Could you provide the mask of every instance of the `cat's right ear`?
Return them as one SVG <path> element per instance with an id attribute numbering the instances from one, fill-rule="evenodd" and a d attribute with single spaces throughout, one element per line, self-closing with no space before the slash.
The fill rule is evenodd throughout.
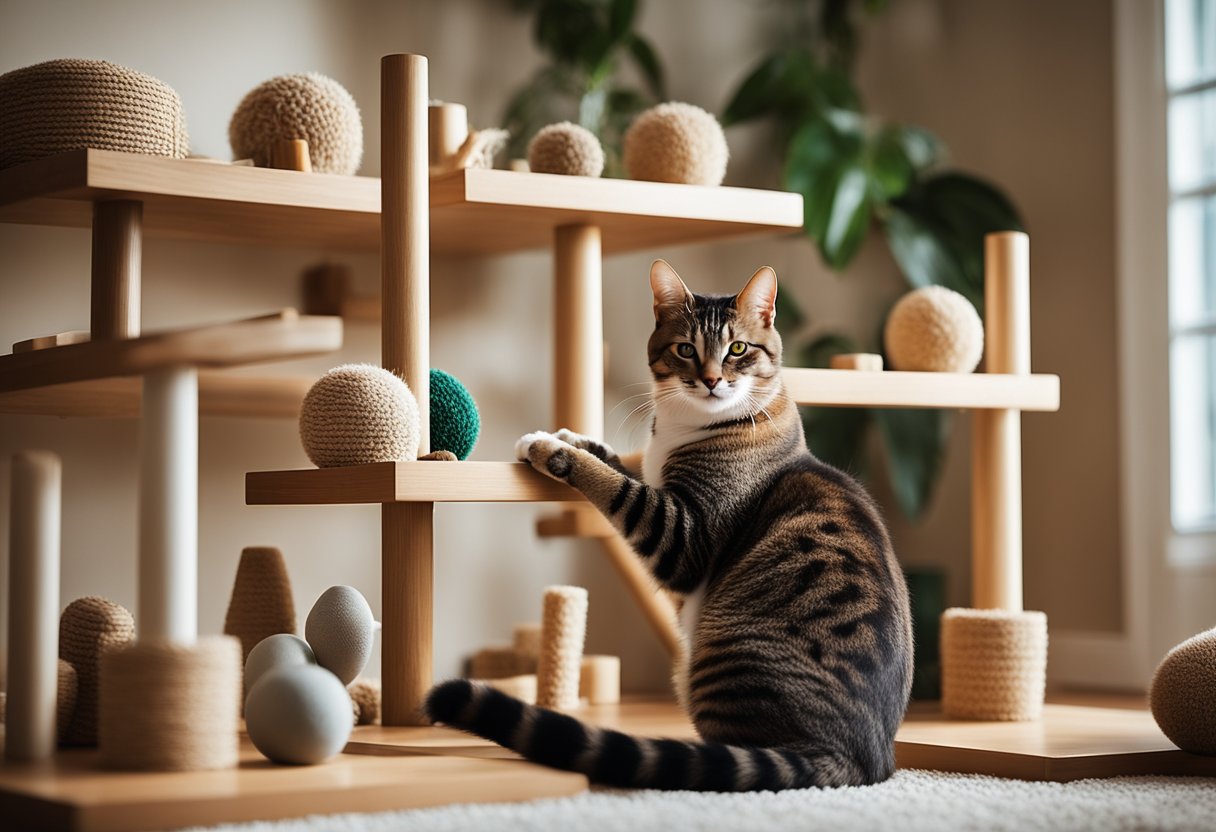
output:
<path id="1" fill-rule="evenodd" d="M 666 261 L 659 259 L 652 264 L 650 275 L 651 286 L 654 297 L 654 314 L 658 321 L 664 308 L 679 307 L 685 307 L 691 298 L 691 294 L 677 273 Z"/>

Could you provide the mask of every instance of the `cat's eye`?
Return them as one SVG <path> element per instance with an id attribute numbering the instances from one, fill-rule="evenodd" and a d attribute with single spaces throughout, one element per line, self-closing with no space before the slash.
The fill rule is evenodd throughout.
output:
<path id="1" fill-rule="evenodd" d="M 692 358 L 695 354 L 696 351 L 694 345 L 687 343 L 680 343 L 675 345 L 675 350 L 678 356 L 685 358 Z"/>
<path id="2" fill-rule="evenodd" d="M 739 356 L 744 354 L 747 350 L 747 343 L 740 341 L 735 341 L 730 344 L 729 349 L 729 354 L 733 356 Z"/>

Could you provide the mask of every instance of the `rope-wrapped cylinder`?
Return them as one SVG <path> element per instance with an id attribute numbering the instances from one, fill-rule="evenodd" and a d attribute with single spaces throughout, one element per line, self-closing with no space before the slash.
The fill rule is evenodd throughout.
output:
<path id="1" fill-rule="evenodd" d="M 109 769 L 155 771 L 196 771 L 234 767 L 238 761 L 238 727 L 241 684 L 241 647 L 238 638 L 217 635 L 186 644 L 161 641 L 143 641 L 103 654 L 101 666 L 101 713 L 98 727 L 101 765 Z"/>
<path id="2" fill-rule="evenodd" d="M 61 744 L 73 746 L 91 746 L 97 744 L 99 659 L 105 651 L 128 645 L 133 639 L 135 629 L 132 614 L 119 604 L 97 596 L 88 596 L 74 601 L 61 613 L 59 632 L 59 656 L 74 667 L 77 683 L 76 706 L 68 727 L 60 726 L 59 739 Z"/>
<path id="3" fill-rule="evenodd" d="M 1047 618 L 1043 612 L 953 608 L 943 612 L 941 623 L 942 677 L 942 710 L 951 718 L 1010 721 L 1030 721 L 1041 717 L 1045 690 L 1047 649 Z"/>
<path id="4" fill-rule="evenodd" d="M 544 591 L 541 644 L 537 672 L 537 704 L 542 707 L 555 708 L 576 708 L 579 703 L 579 682 L 588 606 L 588 594 L 586 589 L 570 586 L 551 586 Z"/>

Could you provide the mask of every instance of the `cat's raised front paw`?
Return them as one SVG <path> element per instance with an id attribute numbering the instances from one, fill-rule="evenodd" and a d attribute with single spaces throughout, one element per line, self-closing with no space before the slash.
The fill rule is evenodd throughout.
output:
<path id="1" fill-rule="evenodd" d="M 516 459 L 527 462 L 535 469 L 556 479 L 563 479 L 569 474 L 573 459 L 572 454 L 573 448 L 550 433 L 539 431 L 526 434 L 517 441 L 515 447 Z"/>
<path id="2" fill-rule="evenodd" d="M 554 434 L 555 438 L 573 447 L 589 451 L 601 459 L 615 456 L 615 452 L 606 444 L 600 441 L 575 432 L 568 429 L 562 428 Z"/>

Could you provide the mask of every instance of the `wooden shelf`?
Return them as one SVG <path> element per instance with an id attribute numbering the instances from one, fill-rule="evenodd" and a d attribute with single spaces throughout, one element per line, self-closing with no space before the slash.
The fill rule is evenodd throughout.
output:
<path id="1" fill-rule="evenodd" d="M 242 321 L 153 334 L 137 338 L 87 342 L 0 356 L 0 393 L 82 381 L 143 374 L 148 371 L 175 366 L 194 366 L 202 368 L 220 368 L 329 352 L 342 346 L 342 320 L 327 316 L 300 316 L 292 309 L 271 315 Z"/>
<path id="2" fill-rule="evenodd" d="M 373 251 L 380 247 L 380 180 L 372 177 L 348 177 L 196 162 L 99 150 L 84 150 L 57 155 L 0 171 L 0 222 L 89 228 L 93 202 L 118 198 L 143 201 L 146 234 L 185 239 Z M 436 176 L 431 182 L 431 243 L 433 254 L 482 255 L 551 247 L 555 226 L 591 222 L 601 225 L 605 254 L 801 228 L 802 198 L 797 194 L 728 187 L 706 187 L 488 170 L 462 170 Z"/>
<path id="3" fill-rule="evenodd" d="M 524 462 L 468 462 L 414 461 L 410 462 L 387 462 L 348 467 L 252 472 L 246 474 L 246 505 L 294 505 L 361 504 L 404 502 L 566 502 L 584 500 L 573 488 L 541 475 Z"/>
<path id="4" fill-rule="evenodd" d="M 798 404 L 849 407 L 996 409 L 1011 409 L 1031 411 L 1055 411 L 1059 409 L 1059 376 L 1045 374 L 1015 375 L 980 373 L 967 374 L 887 371 L 875 372 L 848 370 L 785 368 L 782 373 L 789 393 Z"/>
<path id="5" fill-rule="evenodd" d="M 143 380 L 137 376 L 91 380 L 53 386 L 0 393 L 0 413 L 8 414 L 90 418 L 126 419 L 140 417 Z M 199 376 L 199 412 L 201 416 L 251 418 L 298 418 L 300 403 L 316 378 L 301 376 L 274 377 L 242 375 L 220 372 L 201 372 Z"/>

